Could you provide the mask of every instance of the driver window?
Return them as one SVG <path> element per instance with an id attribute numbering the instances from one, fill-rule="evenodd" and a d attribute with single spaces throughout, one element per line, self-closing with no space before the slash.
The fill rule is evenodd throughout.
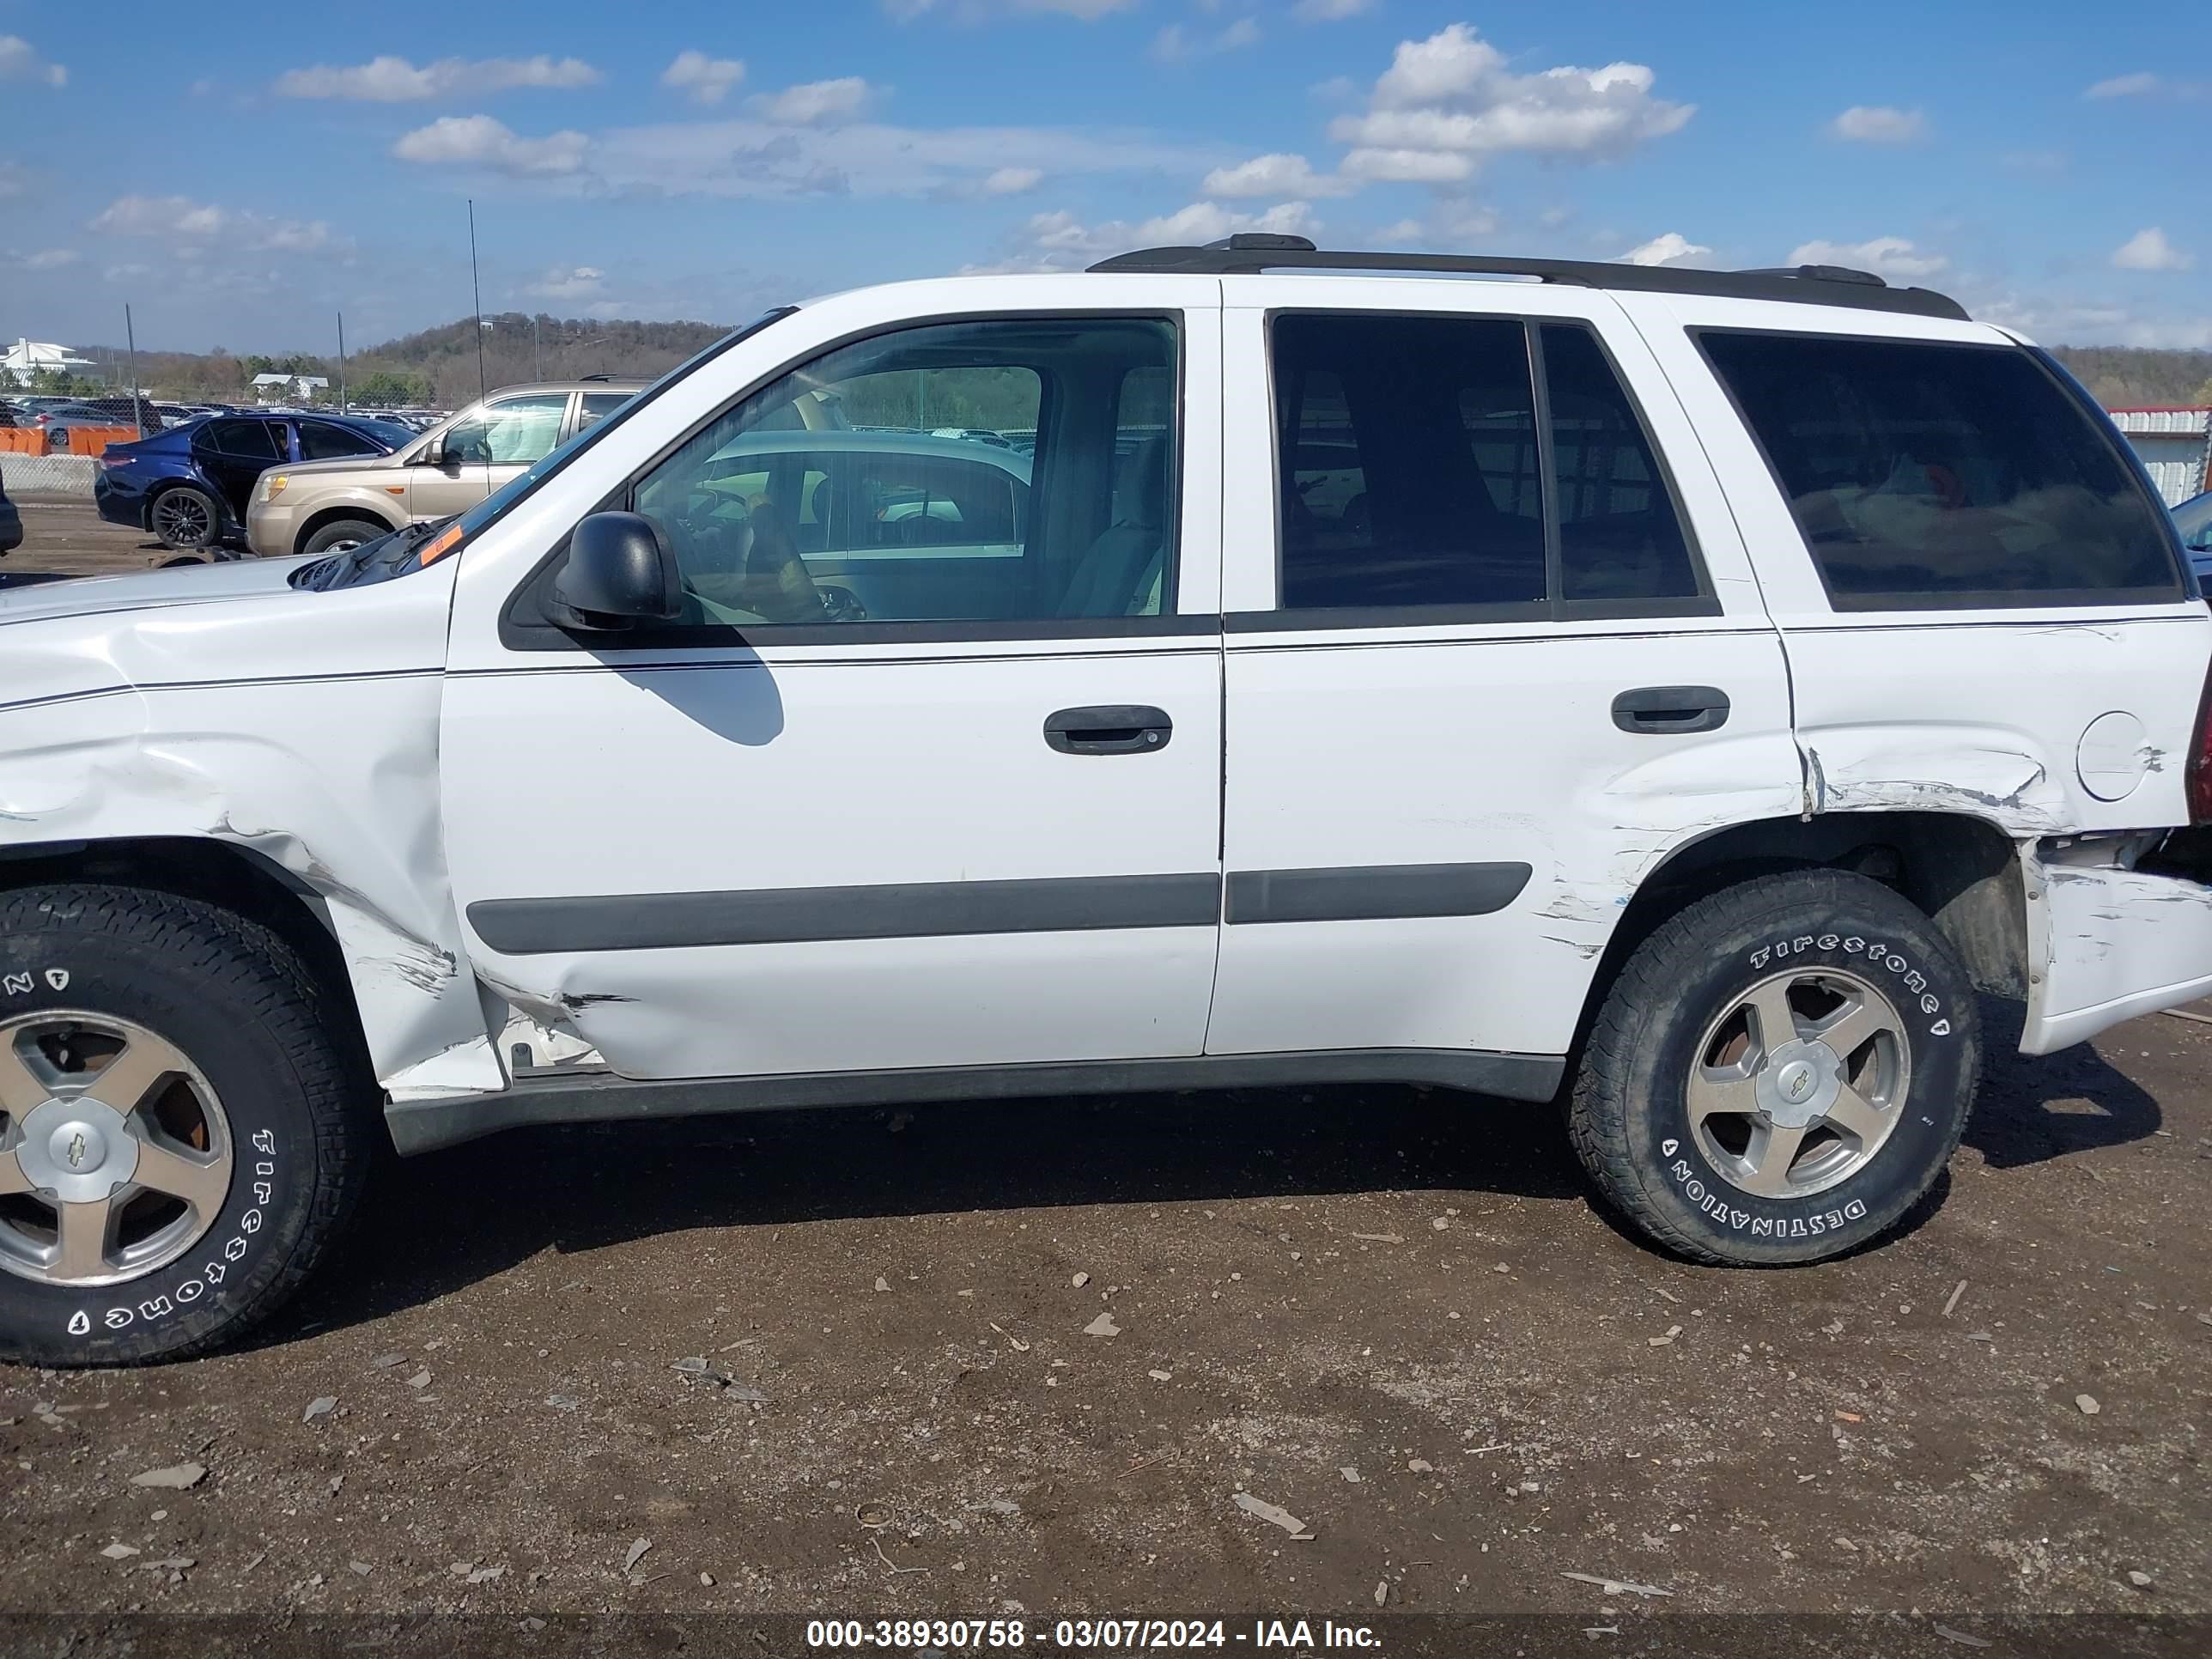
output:
<path id="1" fill-rule="evenodd" d="M 487 405 L 479 414 L 460 420 L 447 429 L 443 442 L 444 461 L 493 465 L 531 465 L 544 458 L 556 446 L 567 406 L 567 392 L 544 394 L 527 394 L 498 400 Z"/>
<path id="2" fill-rule="evenodd" d="M 1152 616 L 1173 606 L 1176 329 L 1164 319 L 1053 318 L 981 320 L 915 327 L 846 346 L 787 374 L 727 411 L 636 483 L 632 501 L 672 549 L 687 590 L 686 621 L 695 625 L 817 624 L 866 621 L 1028 621 Z M 1151 387 L 1141 429 L 1124 425 L 1125 386 Z"/>

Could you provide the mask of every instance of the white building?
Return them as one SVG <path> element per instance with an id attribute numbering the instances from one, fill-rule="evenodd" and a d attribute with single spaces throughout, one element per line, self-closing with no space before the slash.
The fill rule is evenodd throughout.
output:
<path id="1" fill-rule="evenodd" d="M 76 356 L 66 347 L 58 343 L 35 343 L 20 337 L 15 345 L 0 353 L 0 373 L 18 386 L 27 386 L 33 374 L 42 369 L 58 372 L 94 370 L 99 367 L 90 360 Z"/>
<path id="2" fill-rule="evenodd" d="M 280 373 L 265 373 L 254 375 L 251 383 L 258 403 L 300 401 L 312 403 L 319 392 L 327 389 L 331 382 L 326 377 L 309 375 L 289 375 Z"/>
<path id="3" fill-rule="evenodd" d="M 2176 505 L 2212 486 L 2212 409 L 2197 405 L 2112 409 L 2109 414 L 2138 453 L 2169 507 Z"/>

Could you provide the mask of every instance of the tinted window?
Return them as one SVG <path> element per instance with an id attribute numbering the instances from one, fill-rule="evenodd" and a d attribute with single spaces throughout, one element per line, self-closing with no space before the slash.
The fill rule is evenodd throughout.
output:
<path id="1" fill-rule="evenodd" d="M 210 421 L 196 437 L 195 442 L 227 455 L 275 462 L 284 458 L 267 422 L 258 420 L 236 419 Z"/>
<path id="2" fill-rule="evenodd" d="M 1544 539 L 1534 410 L 1525 331 L 1518 323 L 1483 319 L 1286 315 L 1275 319 L 1273 333 L 1280 456 L 1281 605 L 1285 608 L 1480 605 L 1540 602 L 1547 599 Z"/>
<path id="3" fill-rule="evenodd" d="M 567 409 L 567 392 L 521 395 L 494 401 L 478 413 L 460 420 L 448 428 L 444 439 L 444 459 L 447 462 L 527 465 L 541 459 L 555 447 Z"/>
<path id="4" fill-rule="evenodd" d="M 1977 605 L 2022 605 L 2179 598 L 2182 588 L 2155 507 L 2089 414 L 2029 352 L 2016 348 L 1820 337 L 1708 332 L 1700 342 L 1759 440 L 1838 610 Z"/>
<path id="5" fill-rule="evenodd" d="M 1121 617 L 1157 614 L 1172 587 L 1173 398 L 1151 395 L 1141 430 L 1118 425 L 1130 386 L 1146 374 L 1174 386 L 1175 331 L 1164 321 L 1103 319 L 982 321 L 917 327 L 844 348 L 793 371 L 731 410 L 637 483 L 633 499 L 673 548 L 690 594 L 689 622 L 734 624 Z"/>
<path id="6" fill-rule="evenodd" d="M 1562 599 L 1610 600 L 1694 597 L 1699 586 L 1680 520 L 1643 423 L 1593 332 L 1581 326 L 1546 325 L 1540 329 L 1552 443 L 1552 471 L 1559 529 Z"/>
<path id="7" fill-rule="evenodd" d="M 616 411 L 634 394 L 627 392 L 613 393 L 592 393 L 581 394 L 578 430 L 590 427 Z"/>
<path id="8" fill-rule="evenodd" d="M 302 458 L 310 460 L 381 454 L 386 453 L 384 447 L 366 436 L 345 428 L 325 422 L 302 421 L 298 427 Z"/>

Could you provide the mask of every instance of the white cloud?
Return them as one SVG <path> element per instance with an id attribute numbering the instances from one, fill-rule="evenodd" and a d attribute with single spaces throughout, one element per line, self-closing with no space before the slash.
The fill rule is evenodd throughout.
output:
<path id="1" fill-rule="evenodd" d="M 61 269 L 79 263 L 83 256 L 76 250 L 63 248 L 51 248 L 23 253 L 0 253 L 0 264 L 30 270 L 47 270 Z"/>
<path id="2" fill-rule="evenodd" d="M 688 49 L 678 53 L 659 76 L 663 85 L 688 93 L 694 101 L 702 104 L 717 104 L 745 74 L 745 66 L 740 59 L 714 59 L 697 49 Z"/>
<path id="3" fill-rule="evenodd" d="M 9 34 L 0 36 L 0 81 L 19 79 L 40 81 L 57 90 L 67 85 L 68 71 L 65 66 L 46 60 L 25 39 Z"/>
<path id="4" fill-rule="evenodd" d="M 1155 36 L 1149 49 L 1152 56 L 1158 61 L 1171 63 L 1212 56 L 1257 44 L 1261 35 L 1258 22 L 1248 16 L 1237 19 L 1216 33 L 1196 33 L 1177 23 L 1163 27 Z"/>
<path id="5" fill-rule="evenodd" d="M 2119 98 L 2160 98 L 2188 100 L 2200 99 L 2212 94 L 2212 82 L 2176 80 L 2148 71 L 2139 71 L 2099 81 L 2085 89 L 2084 96 L 2096 100 Z"/>
<path id="6" fill-rule="evenodd" d="M 1661 266 L 1680 262 L 1699 259 L 1711 254 L 1713 250 L 1709 246 L 1691 242 L 1679 233 L 1669 231 L 1655 237 L 1619 256 L 1620 262 L 1645 266 Z"/>
<path id="7" fill-rule="evenodd" d="M 1369 179 L 1435 183 L 1463 180 L 1491 155 L 1514 151 L 1589 161 L 1621 157 L 1647 142 L 1678 131 L 1691 118 L 1694 106 L 1653 98 L 1654 71 L 1641 64 L 1618 62 L 1594 69 L 1565 66 L 1522 76 L 1510 70 L 1504 55 L 1465 24 L 1455 23 L 1424 40 L 1401 42 L 1390 66 L 1376 82 L 1366 113 L 1340 117 L 1331 125 L 1331 136 L 1352 148 L 1339 170 L 1348 176 Z"/>
<path id="8" fill-rule="evenodd" d="M 29 193 L 32 177 L 30 171 L 21 164 L 11 161 L 0 161 L 0 201 Z"/>
<path id="9" fill-rule="evenodd" d="M 1378 246 L 1386 249 L 1425 244 L 1426 231 L 1419 220 L 1408 217 L 1385 227 L 1375 233 L 1375 239 Z"/>
<path id="10" fill-rule="evenodd" d="M 404 58 L 386 54 L 355 66 L 320 65 L 288 71 L 275 82 L 274 91 L 285 97 L 380 102 L 416 101 L 465 94 L 475 95 L 520 88 L 566 88 L 592 84 L 602 79 L 599 70 L 574 57 L 558 59 L 542 54 L 526 58 L 439 59 L 418 68 Z"/>
<path id="11" fill-rule="evenodd" d="M 527 292 L 536 296 L 557 300 L 576 300 L 592 297 L 601 294 L 605 273 L 599 268 L 580 265 L 565 268 L 556 266 L 548 270 L 544 276 L 527 289 Z"/>
<path id="12" fill-rule="evenodd" d="M 2180 271 L 2191 269 L 2196 264 L 2193 256 L 2174 246 L 2160 227 L 2145 228 L 2112 252 L 2110 264 L 2118 269 L 2141 271 Z"/>
<path id="13" fill-rule="evenodd" d="M 1196 176 L 1229 159 L 1217 149 L 1164 143 L 1143 131 L 1054 127 L 988 126 L 924 128 L 869 122 L 791 128 L 747 118 L 629 127 L 595 136 L 591 143 L 593 177 L 617 191 L 639 194 L 775 198 L 843 191 L 868 196 L 975 193 L 994 173 L 1033 171 L 1054 178 L 1107 174 Z"/>
<path id="14" fill-rule="evenodd" d="M 1207 198 L 1263 198 L 1305 199 L 1346 193 L 1353 187 L 1335 177 L 1316 173 L 1304 155 L 1272 152 L 1231 167 L 1216 168 L 1206 174 L 1200 188 Z"/>
<path id="15" fill-rule="evenodd" d="M 524 138 L 487 114 L 445 118 L 404 135 L 392 148 L 394 157 L 423 165 L 477 167 L 521 176 L 560 176 L 580 172 L 589 142 L 581 132 L 561 131 L 540 138 Z"/>
<path id="16" fill-rule="evenodd" d="M 1379 0 L 1298 0 L 1291 9 L 1291 15 L 1301 21 L 1314 22 L 1340 21 L 1372 10 Z"/>
<path id="17" fill-rule="evenodd" d="M 860 77 L 849 76 L 796 85 L 774 94 L 763 95 L 751 100 L 751 108 L 763 118 L 778 125 L 814 125 L 850 120 L 865 112 L 879 96 L 878 91 Z"/>
<path id="18" fill-rule="evenodd" d="M 981 180 L 980 189 L 987 195 L 1010 195 L 1024 193 L 1036 187 L 1043 179 L 1043 173 L 1037 168 L 1009 167 L 997 169 Z"/>
<path id="19" fill-rule="evenodd" d="M 326 222 L 276 219 L 252 211 L 198 203 L 182 196 L 155 197 L 128 195 L 117 198 L 89 222 L 92 229 L 117 234 L 160 237 L 191 244 L 210 244 L 220 238 L 225 246 L 250 251 L 316 253 L 350 246 L 332 234 Z"/>
<path id="20" fill-rule="evenodd" d="M 1012 255 L 997 264 L 972 270 L 1066 270 L 1083 267 L 1114 253 L 1144 246 L 1200 245 L 1243 230 L 1313 236 L 1321 226 L 1307 203 L 1284 203 L 1257 213 L 1243 212 L 1201 200 L 1172 213 L 1135 223 L 1116 221 L 1087 226 L 1066 210 L 1035 215 L 1024 225 Z"/>
<path id="21" fill-rule="evenodd" d="M 2148 95 L 2159 90 L 2162 83 L 2160 76 L 2148 71 L 2140 71 L 2099 81 L 2087 88 L 2084 96 L 2094 99 L 2105 99 Z"/>
<path id="22" fill-rule="evenodd" d="M 1893 236 L 1882 236 L 1857 244 L 1841 244 L 1826 240 L 1814 240 L 1798 246 L 1789 254 L 1786 264 L 1830 264 L 1869 270 L 1888 278 L 1911 279 L 1934 276 L 1948 269 L 1949 262 L 1946 257 L 1917 248 L 1911 240 Z"/>
<path id="23" fill-rule="evenodd" d="M 1832 137 L 1847 141 L 1881 144 L 1905 144 L 1917 142 L 1926 137 L 1929 125 L 1923 112 L 1901 110 L 1892 106 L 1859 106 L 1849 107 L 1835 118 L 1827 129 Z"/>

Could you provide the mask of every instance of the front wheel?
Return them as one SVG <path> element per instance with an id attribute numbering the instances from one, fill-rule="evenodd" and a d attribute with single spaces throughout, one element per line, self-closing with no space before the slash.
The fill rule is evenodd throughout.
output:
<path id="1" fill-rule="evenodd" d="M 356 1199 L 368 1163 L 373 1121 L 318 983 L 289 945 L 252 921 L 194 900 L 133 888 L 75 885 L 20 889 L 0 896 L 0 1358 L 54 1367 L 122 1364 L 185 1357 L 233 1340 L 286 1299 L 327 1251 Z"/>
<path id="2" fill-rule="evenodd" d="M 1979 1078 L 1978 1030 L 1972 985 L 1932 921 L 1893 891 L 1858 874 L 1814 869 L 1758 877 L 1693 903 L 1656 930 L 1630 957 L 1608 994 L 1585 1049 L 1569 1114 L 1574 1146 L 1600 1190 L 1647 1237 L 1689 1259 L 1723 1265 L 1782 1265 L 1830 1259 L 1886 1233 L 1934 1185 L 1957 1146 Z"/>
<path id="3" fill-rule="evenodd" d="M 349 552 L 368 542 L 377 539 L 391 533 L 387 526 L 362 520 L 336 521 L 323 526 L 307 540 L 300 550 L 303 555 L 318 556 Z"/>

